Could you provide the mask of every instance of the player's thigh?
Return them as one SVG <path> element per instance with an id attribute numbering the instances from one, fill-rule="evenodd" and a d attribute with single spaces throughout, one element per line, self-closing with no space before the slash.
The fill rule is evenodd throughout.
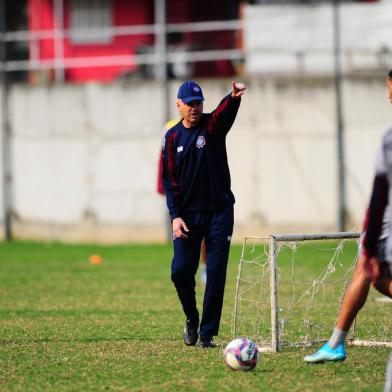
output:
<path id="1" fill-rule="evenodd" d="M 369 276 L 365 270 L 364 265 L 366 261 L 366 257 L 363 254 L 363 246 L 361 242 L 360 241 L 358 252 L 358 259 L 353 273 L 352 280 L 361 279 L 368 279 L 370 282 L 370 278 L 366 277 Z M 386 259 L 386 238 L 382 238 L 384 239 L 380 239 L 377 243 L 376 252 L 376 256 L 380 262 L 381 262 Z"/>
<path id="2" fill-rule="evenodd" d="M 392 276 L 390 266 L 388 262 L 380 262 L 380 275 L 378 279 L 373 283 L 374 287 L 381 293 L 387 296 L 392 297 L 392 290 L 391 286 L 392 280 Z"/>
<path id="3" fill-rule="evenodd" d="M 173 241 L 174 251 L 174 255 L 172 265 L 172 272 L 188 272 L 192 274 L 196 272 L 198 266 L 200 255 L 200 250 L 203 234 L 198 231 L 194 230 L 190 230 L 187 234 L 189 238 L 177 238 Z"/>
<path id="4" fill-rule="evenodd" d="M 366 258 L 364 256 L 360 256 L 356 264 L 352 275 L 351 282 L 351 283 L 368 282 L 370 286 L 370 284 L 371 280 L 366 272 L 365 267 Z"/>
<path id="5" fill-rule="evenodd" d="M 206 238 L 209 242 L 214 241 L 221 241 L 230 243 L 233 231 L 234 219 L 234 213 L 233 206 L 230 206 L 222 210 L 217 211 L 212 214 L 210 223 L 206 234 Z"/>
<path id="6" fill-rule="evenodd" d="M 206 234 L 206 241 L 207 263 L 211 268 L 209 269 L 220 268 L 226 265 L 229 253 L 230 245 L 232 236 L 234 219 L 233 218 L 233 208 L 231 207 L 224 210 L 216 212 L 212 215 L 210 226 Z"/>

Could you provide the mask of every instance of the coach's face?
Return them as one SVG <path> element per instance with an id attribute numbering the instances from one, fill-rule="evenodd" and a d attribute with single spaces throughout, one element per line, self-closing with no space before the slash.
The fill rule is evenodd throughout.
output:
<path id="1" fill-rule="evenodd" d="M 392 104 L 392 79 L 388 78 L 387 79 L 387 83 L 386 81 L 388 93 L 388 95 L 389 100 Z"/>
<path id="2" fill-rule="evenodd" d="M 198 100 L 192 101 L 186 104 L 181 99 L 177 99 L 177 107 L 180 114 L 183 119 L 183 125 L 188 128 L 197 125 L 200 119 L 203 109 L 203 101 Z"/>

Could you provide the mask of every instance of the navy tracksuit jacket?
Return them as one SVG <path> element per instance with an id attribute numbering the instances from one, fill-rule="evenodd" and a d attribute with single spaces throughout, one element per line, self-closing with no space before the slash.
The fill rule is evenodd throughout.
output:
<path id="1" fill-rule="evenodd" d="M 208 114 L 203 113 L 197 127 L 185 128 L 180 121 L 166 133 L 163 149 L 163 167 L 162 180 L 166 195 L 167 204 L 171 219 L 181 217 L 189 228 L 188 239 L 179 238 L 173 239 L 174 253 L 171 270 L 171 276 L 187 319 L 194 324 L 199 324 L 199 314 L 196 306 L 195 285 L 195 276 L 199 261 L 201 240 L 205 237 L 207 254 L 207 277 L 200 328 L 200 335 L 207 338 L 218 334 L 224 291 L 229 250 L 233 227 L 233 205 L 235 201 L 232 191 L 225 142 L 226 136 L 234 121 L 240 104 L 240 99 L 234 99 L 229 95 L 224 98 L 213 112 Z"/>

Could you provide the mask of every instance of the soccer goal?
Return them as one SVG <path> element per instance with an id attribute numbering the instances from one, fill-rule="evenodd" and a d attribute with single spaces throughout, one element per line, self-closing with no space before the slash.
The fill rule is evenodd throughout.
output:
<path id="1" fill-rule="evenodd" d="M 324 234 L 283 234 L 266 237 L 245 237 L 243 244 L 237 279 L 234 309 L 232 319 L 232 329 L 233 337 L 246 336 L 258 343 L 262 350 L 277 352 L 283 347 L 291 347 L 308 346 L 328 340 L 336 321 L 345 289 L 351 278 L 357 260 L 360 232 L 341 232 Z M 392 347 L 392 335 L 391 320 L 392 302 L 371 287 L 368 299 L 351 328 L 348 342 L 357 345 L 383 345 Z"/>

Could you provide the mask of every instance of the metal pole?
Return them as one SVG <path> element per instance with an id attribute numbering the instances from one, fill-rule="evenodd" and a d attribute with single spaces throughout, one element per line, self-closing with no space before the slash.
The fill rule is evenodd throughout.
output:
<path id="1" fill-rule="evenodd" d="M 167 69 L 167 33 L 166 10 L 166 0 L 155 0 L 155 36 L 156 70 L 156 79 L 161 82 L 163 93 L 163 124 L 170 120 L 170 99 Z"/>
<path id="2" fill-rule="evenodd" d="M 10 142 L 9 112 L 8 109 L 8 84 L 6 70 L 6 62 L 7 58 L 6 51 L 6 44 L 5 35 L 6 33 L 5 0 L 0 0 L 0 31 L 1 35 L 0 44 L 0 77 L 1 99 L 1 124 L 2 146 L 2 177 L 3 199 L 3 231 L 4 239 L 7 241 L 11 240 L 11 188 Z"/>
<path id="3" fill-rule="evenodd" d="M 237 322 L 239 295 L 239 291 L 243 264 L 244 256 L 247 243 L 247 239 L 246 236 L 243 242 L 241 255 L 240 262 L 238 268 L 238 272 L 236 285 L 235 298 L 234 309 L 232 321 L 232 339 L 234 339 L 236 335 L 237 331 Z"/>
<path id="4" fill-rule="evenodd" d="M 276 242 L 274 236 L 270 236 L 270 247 L 269 251 L 270 255 L 270 290 L 271 312 L 271 350 L 274 354 L 279 351 L 279 336 L 278 313 L 278 300 L 277 279 L 277 275 L 276 268 L 277 270 L 276 261 Z"/>
<path id="5" fill-rule="evenodd" d="M 166 0 L 155 0 L 155 54 L 156 58 L 155 69 L 155 74 L 156 80 L 161 82 L 161 87 L 163 94 L 162 98 L 163 102 L 162 109 L 162 125 L 170 120 L 170 95 L 167 71 L 167 32 L 166 9 Z M 170 221 L 167 217 L 167 212 L 165 207 L 166 235 L 166 240 L 169 244 L 172 240 L 172 226 Z"/>
<path id="6" fill-rule="evenodd" d="M 337 168 L 338 190 L 338 215 L 337 220 L 338 226 L 338 230 L 343 232 L 346 228 L 346 192 L 345 159 L 344 154 L 345 150 L 344 145 L 344 129 L 342 99 L 342 92 L 341 83 L 342 79 L 341 74 L 341 53 L 340 30 L 340 19 L 339 6 L 340 0 L 333 0 L 333 16 L 334 38 L 334 54 L 335 76 L 336 115 L 336 130 L 337 152 Z"/>
<path id="7" fill-rule="evenodd" d="M 361 232 L 336 232 L 334 233 L 320 233 L 308 234 L 304 233 L 294 234 L 273 234 L 275 241 L 303 241 L 308 240 L 306 241 L 316 240 L 339 239 L 356 239 L 360 237 Z"/>
<path id="8" fill-rule="evenodd" d="M 64 25 L 64 7 L 63 0 L 54 0 L 54 23 L 55 29 L 54 42 L 55 68 L 55 81 L 58 83 L 63 83 L 65 79 L 64 74 L 64 66 L 63 62 L 64 54 L 63 41 L 64 33 L 63 35 Z"/>

